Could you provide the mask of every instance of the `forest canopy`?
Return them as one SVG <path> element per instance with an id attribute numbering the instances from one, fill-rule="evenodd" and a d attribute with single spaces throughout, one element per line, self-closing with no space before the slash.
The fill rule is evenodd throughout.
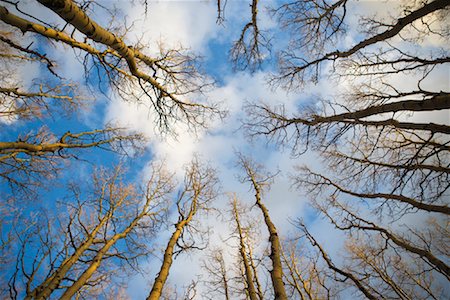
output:
<path id="1" fill-rule="evenodd" d="M 450 81 L 450 2 L 446 0 L 357 1 L 353 0 L 233 1 L 208 1 L 0 0 L 0 218 L 0 298 L 11 299 L 376 299 L 445 299 L 449 293 Z"/>

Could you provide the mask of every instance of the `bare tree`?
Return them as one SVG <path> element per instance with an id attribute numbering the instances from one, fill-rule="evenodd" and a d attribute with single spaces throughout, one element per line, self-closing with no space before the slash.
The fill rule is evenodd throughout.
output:
<path id="1" fill-rule="evenodd" d="M 292 39 L 290 47 L 281 53 L 281 57 L 285 60 L 289 57 L 293 58 L 289 53 L 298 49 L 303 49 L 310 55 L 316 55 L 322 53 L 325 47 L 330 41 L 334 41 L 345 32 L 345 26 L 344 21 L 347 10 L 347 4 L 348 0 L 331 1 L 303 0 L 299 1 L 291 1 L 281 5 L 281 6 L 271 10 L 272 14 L 276 16 L 282 28 L 286 29 L 295 34 L 295 38 Z M 302 39 L 298 38 L 300 33 Z"/>
<path id="2" fill-rule="evenodd" d="M 287 291 L 290 287 L 291 293 L 290 298 L 299 298 L 302 300 L 311 299 L 332 299 L 337 296 L 337 292 L 334 287 L 336 285 L 330 280 L 330 276 L 327 272 L 327 268 L 325 268 L 319 263 L 320 255 L 314 251 L 310 250 L 296 240 L 286 243 L 282 253 L 282 260 L 285 267 L 284 277 Z"/>
<path id="3" fill-rule="evenodd" d="M 239 239 L 239 250 L 240 260 L 242 261 L 243 269 L 244 281 L 248 295 L 249 299 L 253 300 L 257 300 L 258 296 L 257 291 L 255 287 L 254 276 L 255 276 L 254 271 L 250 262 L 253 258 L 249 254 L 247 248 L 246 241 L 246 236 L 241 226 L 241 222 L 239 218 L 240 214 L 237 205 L 237 201 L 235 198 L 232 203 L 233 207 L 233 212 L 234 220 L 236 223 L 236 229 Z"/>
<path id="4" fill-rule="evenodd" d="M 203 282 L 209 293 L 203 296 L 209 299 L 215 299 L 218 297 L 229 299 L 264 299 L 269 288 L 268 276 L 266 276 L 267 262 L 268 255 L 265 243 L 260 243 L 260 220 L 251 211 L 246 205 L 239 201 L 236 194 L 231 194 L 230 199 L 227 223 L 229 223 L 230 234 L 222 239 L 222 243 L 210 249 L 210 253 L 203 261 L 203 267 L 207 274 Z"/>
<path id="5" fill-rule="evenodd" d="M 243 180 L 250 182 L 251 185 L 255 192 L 256 205 L 259 207 L 263 215 L 265 223 L 269 232 L 269 238 L 271 250 L 270 257 L 272 264 L 272 270 L 270 271 L 275 299 L 287 299 L 286 293 L 283 280 L 283 268 L 281 262 L 281 252 L 282 254 L 280 239 L 276 228 L 271 219 L 267 208 L 262 202 L 262 188 L 269 185 L 274 175 L 270 174 L 266 175 L 259 165 L 242 155 L 238 155 L 239 163 L 245 173 Z"/>
<path id="6" fill-rule="evenodd" d="M 301 181 L 303 186 L 308 188 L 316 208 L 338 229 L 342 231 L 347 239 L 347 249 L 348 256 L 345 268 L 339 268 L 349 275 L 355 277 L 358 282 L 352 280 L 363 293 L 362 287 L 376 298 L 394 295 L 403 299 L 415 299 L 438 298 L 442 291 L 442 282 L 448 280 L 448 265 L 444 258 L 448 256 L 447 246 L 448 242 L 448 229 L 445 221 L 446 215 L 433 212 L 423 213 L 422 207 L 418 206 L 419 211 L 412 211 L 417 219 L 415 226 L 405 223 L 404 218 L 409 216 L 411 212 L 396 209 L 395 203 L 387 207 L 394 211 L 391 216 L 382 206 L 374 205 L 370 203 L 365 207 L 357 203 L 365 198 L 371 200 L 375 198 L 385 196 L 379 194 L 373 197 L 351 193 L 349 194 L 356 197 L 356 201 L 344 196 L 349 195 L 346 191 L 341 195 L 342 189 L 336 187 L 332 181 L 317 181 L 313 179 L 323 179 L 323 175 L 313 174 L 309 171 L 308 176 L 295 178 Z M 391 201 L 400 201 L 394 197 L 390 196 L 382 202 Z M 321 246 L 320 252 L 324 255 L 328 255 L 325 249 Z M 333 189 L 329 190 L 325 187 L 331 182 Z M 301 228 L 304 232 L 307 228 L 302 224 Z M 335 268 L 327 263 L 331 270 Z M 314 245 L 317 241 L 310 240 Z"/>
<path id="7" fill-rule="evenodd" d="M 151 290 L 147 299 L 155 300 L 160 299 L 165 284 L 168 278 L 170 269 L 173 262 L 173 256 L 183 251 L 200 248 L 196 243 L 194 237 L 201 229 L 199 224 L 195 221 L 194 217 L 199 213 L 208 211 L 210 208 L 210 202 L 217 197 L 217 186 L 218 180 L 213 169 L 202 165 L 197 158 L 187 167 L 185 176 L 184 185 L 177 198 L 176 203 L 178 214 L 178 221 L 165 249 L 162 264 L 159 272 L 155 279 Z"/>
<path id="8" fill-rule="evenodd" d="M 344 266 L 339 267 L 331 258 L 329 253 L 319 243 L 306 228 L 304 224 L 300 223 L 300 228 L 313 247 L 317 249 L 327 268 L 334 272 L 334 276 L 326 275 L 334 280 L 334 287 L 341 286 L 339 293 L 349 287 L 350 282 L 362 293 L 368 298 L 427 299 L 439 299 L 444 294 L 445 282 L 440 279 L 438 273 L 445 277 L 446 264 L 435 256 L 446 255 L 434 247 L 430 242 L 433 238 L 443 239 L 435 234 L 427 237 L 415 233 L 413 228 L 407 233 L 399 234 L 356 216 L 347 208 L 341 208 L 347 214 L 341 216 L 342 212 L 332 212 L 329 208 L 325 213 L 336 227 L 349 233 L 349 237 L 345 246 L 346 252 L 344 259 L 339 259 Z M 417 240 L 412 241 L 407 240 L 416 234 Z M 379 230 L 383 231 L 384 235 L 378 235 Z M 431 222 L 427 225 L 433 228 L 434 224 Z M 342 281 L 340 277 L 350 279 Z M 334 207 L 341 204 L 334 203 Z M 307 270 L 303 274 L 310 274 Z"/>
<path id="9" fill-rule="evenodd" d="M 417 270 L 423 269 L 425 262 L 421 260 L 412 261 L 407 263 L 402 255 L 396 251 L 380 251 L 382 241 L 372 239 L 369 241 L 360 239 L 354 242 L 350 242 L 345 246 L 351 255 L 351 259 L 353 263 L 351 267 L 353 271 L 362 274 L 368 274 L 367 279 L 365 279 L 373 289 L 377 291 L 385 297 L 404 299 L 438 299 L 443 291 L 443 287 L 436 287 L 436 283 L 434 283 L 432 277 L 425 273 L 417 272 Z"/>
<path id="10" fill-rule="evenodd" d="M 322 258 L 325 262 L 328 268 L 335 272 L 336 276 L 345 278 L 342 280 L 336 279 L 336 281 L 345 281 L 347 280 L 353 283 L 362 294 L 368 299 L 377 299 L 377 295 L 373 294 L 371 290 L 366 287 L 364 283 L 362 278 L 358 275 L 356 275 L 349 271 L 336 265 L 330 257 L 329 255 L 324 249 L 317 241 L 313 235 L 309 232 L 304 224 L 300 223 L 299 225 L 300 229 L 304 232 L 306 237 L 310 241 L 311 245 L 317 248 Z"/>
<path id="11" fill-rule="evenodd" d="M 27 120 L 42 119 L 50 116 L 61 115 L 66 116 L 73 112 L 78 110 L 91 100 L 83 92 L 80 86 L 68 80 L 62 80 L 54 70 L 56 63 L 32 48 L 19 41 L 21 38 L 19 33 L 15 31 L 10 31 L 6 24 L 0 22 L 0 64 L 2 68 L 2 77 L 0 80 L 0 95 L 2 95 L 0 102 L 0 122 L 4 123 Z M 21 68 L 25 69 L 34 65 L 46 66 L 51 76 L 56 79 L 56 83 L 51 82 L 40 78 L 34 78 L 32 82 L 27 82 L 23 80 L 17 72 Z"/>
<path id="12" fill-rule="evenodd" d="M 249 260 L 254 276 L 255 283 L 257 294 L 260 300 L 265 298 L 264 297 L 265 293 L 266 295 L 267 287 L 265 290 L 263 287 L 263 283 L 260 279 L 259 271 L 258 270 L 261 266 L 265 268 L 267 267 L 263 264 L 264 260 L 264 259 L 267 255 L 267 251 L 266 250 L 263 254 L 263 258 L 258 258 L 254 253 L 254 248 L 258 245 L 254 245 L 256 244 L 255 239 L 253 239 L 247 238 L 247 243 L 248 253 L 250 260 Z"/>
<path id="13" fill-rule="evenodd" d="M 223 250 L 219 248 L 220 249 L 212 249 L 208 255 L 203 262 L 202 267 L 207 273 L 208 278 L 204 281 L 208 289 L 209 298 L 214 299 L 211 297 L 217 297 L 217 294 L 222 295 L 226 300 L 230 300 L 231 293 L 230 289 L 230 285 L 231 277 L 228 270 L 227 265 L 224 258 Z"/>
<path id="14" fill-rule="evenodd" d="M 404 9 L 397 18 L 393 18 L 392 23 L 386 22 L 372 18 L 362 18 L 361 22 L 367 36 L 349 48 L 330 50 L 334 45 L 336 38 L 341 36 L 345 29 L 345 18 L 348 14 L 347 7 L 350 1 L 340 0 L 330 3 L 320 0 L 300 0 L 281 6 L 277 11 L 284 25 L 294 30 L 294 43 L 298 48 L 289 49 L 281 54 L 280 63 L 280 74 L 274 77 L 274 81 L 281 83 L 288 87 L 299 86 L 309 80 L 318 81 L 320 74 L 321 65 L 327 62 L 337 63 L 342 61 L 344 64 L 355 61 L 364 63 L 358 63 L 359 69 L 367 75 L 367 69 L 378 69 L 384 74 L 382 67 L 391 68 L 400 72 L 404 72 L 410 70 L 409 64 L 417 64 L 421 67 L 426 66 L 428 60 L 432 65 L 448 62 L 448 57 L 429 59 L 421 59 L 395 47 L 391 48 L 390 40 L 397 36 L 401 36 L 402 31 L 412 28 L 415 32 L 414 41 L 430 34 L 445 37 L 449 37 L 444 25 L 436 28 L 424 18 L 433 15 L 442 20 L 447 13 L 445 10 L 449 2 L 443 0 L 407 3 L 401 3 L 399 10 Z M 387 45 L 387 49 L 378 53 L 370 47 L 375 44 Z M 418 20 L 424 23 L 425 30 L 415 24 Z M 394 50 L 398 56 L 394 59 L 388 58 Z M 303 49 L 310 57 L 300 54 Z M 352 72 L 349 68 L 346 72 Z"/>
<path id="15" fill-rule="evenodd" d="M 45 182 L 59 176 L 60 170 L 70 167 L 66 164 L 72 159 L 86 159 L 80 153 L 80 149 L 99 148 L 122 154 L 134 154 L 143 149 L 144 138 L 141 134 L 133 133 L 113 125 L 107 125 L 102 129 L 87 129 L 76 132 L 75 130 L 59 129 L 57 133 L 52 131 L 47 125 L 56 118 L 67 117 L 73 117 L 73 113 L 79 112 L 90 100 L 83 88 L 76 84 L 58 75 L 55 70 L 56 62 L 42 53 L 42 49 L 35 47 L 32 39 L 25 38 L 21 40 L 20 33 L 6 23 L 0 22 L 0 64 L 2 68 L 2 77 L 0 81 L 0 126 L 2 130 L 2 141 L 0 141 L 0 183 L 5 186 L 3 197 L 7 197 L 9 192 L 17 198 L 26 197 L 37 197 L 38 188 L 45 186 Z M 26 69 L 34 64 L 46 67 L 50 74 L 42 74 L 42 78 L 34 78 L 30 83 L 21 78 L 20 68 Z M 23 13 L 18 4 L 9 1 L 2 1 Z M 23 124 L 31 124 L 36 128 L 31 131 L 25 131 Z M 27 40 L 31 40 L 30 44 L 26 44 Z M 10 189 L 5 188 L 8 184 Z"/>
<path id="16" fill-rule="evenodd" d="M 76 87 L 74 84 L 68 84 L 61 86 L 52 87 L 42 83 L 36 85 L 33 89 L 33 91 L 27 91 L 18 86 L 12 87 L 0 87 L 0 93 L 2 97 L 0 104 L 0 118 L 4 121 L 12 121 L 20 119 L 32 119 L 41 117 L 47 113 L 55 114 L 55 107 L 61 107 L 60 112 L 62 114 L 73 111 L 81 106 L 83 99 L 79 99 L 80 96 L 73 96 L 71 95 Z M 54 105 L 53 109 L 49 108 Z"/>
<path id="17" fill-rule="evenodd" d="M 405 234 L 402 236 L 393 232 L 393 231 L 376 224 L 357 215 L 336 200 L 335 200 L 330 204 L 337 208 L 343 215 L 343 220 L 338 223 L 330 214 L 330 209 L 324 213 L 336 227 L 342 230 L 357 230 L 380 233 L 381 237 L 386 241 L 385 247 L 392 245 L 411 253 L 412 255 L 416 255 L 420 258 L 427 261 L 431 268 L 442 274 L 448 278 L 450 274 L 450 267 L 434 253 L 433 239 L 439 238 L 435 235 L 422 236 L 418 233 L 415 233 L 416 237 Z"/>

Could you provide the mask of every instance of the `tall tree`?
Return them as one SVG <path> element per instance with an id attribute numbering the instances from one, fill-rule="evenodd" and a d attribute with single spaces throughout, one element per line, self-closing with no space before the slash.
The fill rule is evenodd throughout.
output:
<path id="1" fill-rule="evenodd" d="M 204 213 L 210 209 L 211 201 L 217 197 L 217 188 L 218 180 L 213 169 L 207 166 L 202 165 L 196 157 L 186 169 L 184 185 L 180 192 L 176 201 L 176 205 L 178 214 L 178 221 L 165 249 L 161 267 L 155 279 L 149 295 L 147 299 L 155 300 L 160 299 L 165 284 L 169 276 L 170 269 L 173 262 L 173 256 L 182 251 L 198 248 L 193 237 L 195 233 L 200 231 L 200 225 L 195 221 L 194 217 L 203 211 Z"/>
<path id="2" fill-rule="evenodd" d="M 250 182 L 251 185 L 255 192 L 256 204 L 262 212 L 267 229 L 269 232 L 269 239 L 271 252 L 269 256 L 272 262 L 272 269 L 270 272 L 274 293 L 275 299 L 287 299 L 286 291 L 283 280 L 283 267 L 281 261 L 281 255 L 282 251 L 278 231 L 271 219 L 267 208 L 262 201 L 262 187 L 269 185 L 274 175 L 267 174 L 269 175 L 264 174 L 260 166 L 250 160 L 242 155 L 239 155 L 239 163 L 245 174 L 243 180 Z"/>
<path id="3" fill-rule="evenodd" d="M 270 39 L 267 32 L 264 32 L 259 25 L 259 16 L 258 16 L 260 5 L 258 0 L 252 0 L 250 5 L 251 13 L 251 18 L 244 26 L 238 39 L 234 42 L 230 52 L 230 59 L 234 67 L 234 68 L 243 70 L 248 69 L 253 72 L 259 67 L 260 67 L 267 55 L 270 49 Z M 219 11 L 219 19 L 220 17 L 220 9 Z M 219 4 L 220 0 L 217 0 Z"/>
<path id="4" fill-rule="evenodd" d="M 244 281 L 247 293 L 250 300 L 257 300 L 258 298 L 257 290 L 255 284 L 254 277 L 257 276 L 254 272 L 250 260 L 254 260 L 249 254 L 246 243 L 246 235 L 242 227 L 240 219 L 240 213 L 237 206 L 237 199 L 233 199 L 232 205 L 232 209 L 234 220 L 236 224 L 236 229 L 239 240 L 239 257 L 242 262 L 243 268 Z"/>
<path id="5" fill-rule="evenodd" d="M 219 294 L 223 296 L 225 300 L 230 300 L 232 293 L 230 288 L 230 284 L 231 278 L 230 273 L 224 258 L 223 249 L 217 248 L 213 248 L 210 253 L 203 262 L 202 266 L 207 273 L 208 278 L 204 281 L 208 289 L 208 298 L 213 299 Z"/>
<path id="6" fill-rule="evenodd" d="M 206 257 L 203 262 L 203 266 L 207 274 L 203 282 L 206 288 L 211 292 L 204 296 L 209 299 L 215 299 L 218 297 L 224 297 L 228 299 L 264 299 L 268 290 L 270 290 L 269 276 L 266 271 L 268 267 L 267 264 L 268 257 L 266 243 L 260 241 L 260 233 L 261 221 L 256 214 L 251 214 L 251 209 L 237 198 L 237 194 L 231 194 L 230 197 L 229 209 L 226 216 L 228 220 L 230 232 L 228 236 L 222 238 L 222 242 L 215 247 L 210 249 L 211 254 Z"/>

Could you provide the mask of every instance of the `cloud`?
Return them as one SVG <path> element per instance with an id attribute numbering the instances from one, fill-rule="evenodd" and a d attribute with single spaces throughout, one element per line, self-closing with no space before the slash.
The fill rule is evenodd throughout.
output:
<path id="1" fill-rule="evenodd" d="M 215 11 L 213 3 L 197 1 L 193 2 L 189 1 L 177 2 L 166 1 L 158 2 L 149 1 L 147 11 L 147 15 L 143 15 L 143 9 L 142 5 L 137 5 L 131 6 L 123 0 L 120 4 L 128 20 L 134 22 L 131 31 L 127 35 L 127 39 L 133 42 L 141 41 L 149 41 L 148 45 L 145 45 L 147 51 L 157 51 L 157 42 L 162 41 L 169 47 L 175 47 L 181 44 L 195 51 L 202 52 L 205 48 L 207 42 L 217 34 L 218 28 L 215 23 Z"/>

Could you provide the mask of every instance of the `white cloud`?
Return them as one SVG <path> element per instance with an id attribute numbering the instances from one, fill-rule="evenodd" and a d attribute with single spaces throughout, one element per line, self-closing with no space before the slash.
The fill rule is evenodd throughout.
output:
<path id="1" fill-rule="evenodd" d="M 215 9 L 213 3 L 209 2 L 195 1 L 174 2 L 170 1 L 157 2 L 149 1 L 147 15 L 144 15 L 142 5 L 138 5 L 130 6 L 126 1 L 120 1 L 119 4 L 125 12 L 128 20 L 133 21 L 133 25 L 126 38 L 133 42 L 141 40 L 148 42 L 146 46 L 147 51 L 157 51 L 157 42 L 162 41 L 169 47 L 175 47 L 181 44 L 183 46 L 199 52 L 203 51 L 208 40 L 214 37 L 218 29 L 215 23 Z"/>

